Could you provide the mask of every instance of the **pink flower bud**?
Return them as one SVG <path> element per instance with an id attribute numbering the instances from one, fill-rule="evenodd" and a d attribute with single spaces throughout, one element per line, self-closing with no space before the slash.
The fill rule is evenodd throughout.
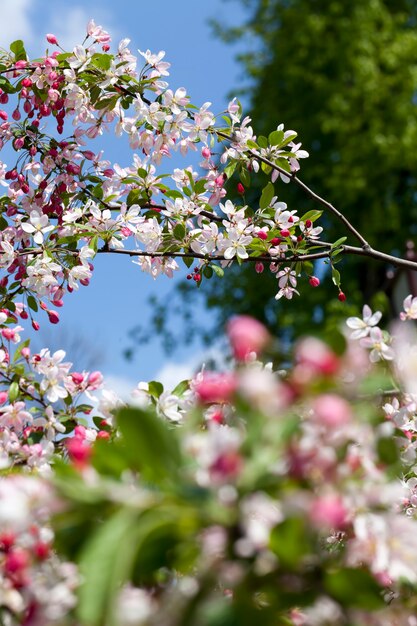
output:
<path id="1" fill-rule="evenodd" d="M 53 34 L 47 34 L 46 37 L 47 41 L 52 45 L 58 45 L 58 41 L 56 36 Z"/>
<path id="2" fill-rule="evenodd" d="M 91 456 L 92 451 L 90 446 L 78 437 L 72 437 L 71 439 L 67 440 L 66 445 L 69 456 L 75 467 L 79 469 L 83 469 L 87 466 Z"/>
<path id="3" fill-rule="evenodd" d="M 13 145 L 14 145 L 15 150 L 20 150 L 24 145 L 24 139 L 21 137 L 20 137 L 15 140 Z"/>
<path id="4" fill-rule="evenodd" d="M 36 331 L 38 331 L 40 327 L 39 323 L 37 321 L 33 320 L 32 323 L 32 328 Z"/>
<path id="5" fill-rule="evenodd" d="M 22 356 L 26 359 L 28 359 L 29 358 L 31 353 L 30 352 L 30 348 L 28 347 L 24 347 L 21 351 Z"/>
<path id="6" fill-rule="evenodd" d="M 73 379 L 74 384 L 79 385 L 84 381 L 84 375 L 80 373 L 76 372 L 73 372 L 71 375 L 72 381 Z"/>
<path id="7" fill-rule="evenodd" d="M 311 276 L 309 280 L 309 284 L 313 287 L 317 287 L 320 285 L 320 281 L 317 277 L 313 276 Z"/>
<path id="8" fill-rule="evenodd" d="M 266 232 L 263 230 L 259 230 L 256 235 L 259 239 L 264 240 L 266 240 L 268 236 Z"/>
<path id="9" fill-rule="evenodd" d="M 327 345 L 318 339 L 312 337 L 308 337 L 300 341 L 296 347 L 295 353 L 297 364 L 309 369 L 313 374 L 330 375 L 335 374 L 339 367 L 339 361 L 337 357 Z"/>
<path id="10" fill-rule="evenodd" d="M 37 558 L 41 561 L 42 561 L 48 558 L 50 554 L 51 550 L 51 546 L 48 543 L 40 541 L 35 544 L 34 548 L 34 552 Z"/>
<path id="11" fill-rule="evenodd" d="M 264 269 L 264 265 L 263 263 L 258 261 L 258 262 L 255 263 L 255 270 L 257 274 L 263 273 Z"/>
<path id="12" fill-rule="evenodd" d="M 313 417 L 315 421 L 326 427 L 333 428 L 345 426 L 351 422 L 352 416 L 350 405 L 345 399 L 335 394 L 329 394 L 321 394 L 315 399 L 312 406 L 313 410 Z"/>
<path id="13" fill-rule="evenodd" d="M 202 148 L 201 152 L 202 156 L 206 159 L 210 158 L 211 154 L 211 153 L 210 149 L 206 146 Z"/>
<path id="14" fill-rule="evenodd" d="M 0 393 L 0 404 L 4 404 L 7 400 L 8 398 L 8 393 L 3 391 L 1 392 Z"/>
<path id="15" fill-rule="evenodd" d="M 284 229 L 280 231 L 281 236 L 284 237 L 289 237 L 290 235 L 290 231 L 288 229 Z"/>
<path id="16" fill-rule="evenodd" d="M 6 532 L 2 532 L 0 535 L 0 546 L 1 548 L 4 552 L 8 552 L 13 545 L 15 544 L 16 540 L 16 536 L 13 532 L 7 531 Z"/>
<path id="17" fill-rule="evenodd" d="M 5 571 L 9 574 L 13 574 L 21 572 L 27 568 L 30 560 L 27 551 L 19 548 L 9 552 L 6 556 L 4 567 Z"/>
<path id="18" fill-rule="evenodd" d="M 346 294 L 345 296 L 344 292 L 340 291 L 338 295 L 338 300 L 342 302 L 346 301 Z"/>
<path id="19" fill-rule="evenodd" d="M 215 180 L 215 182 L 216 186 L 221 187 L 223 187 L 225 180 L 223 174 L 220 174 Z M 8 117 L 4 118 L 7 119 L 7 118 Z M 6 115 L 7 117 L 7 114 Z"/>
<path id="20" fill-rule="evenodd" d="M 55 311 L 51 310 L 47 312 L 49 319 L 49 320 L 52 324 L 56 324 L 59 323 L 59 314 Z"/>
<path id="21" fill-rule="evenodd" d="M 74 430 L 74 435 L 79 438 L 83 440 L 87 439 L 86 438 L 86 429 L 85 427 L 81 425 L 77 425 Z"/>
<path id="22" fill-rule="evenodd" d="M 17 108 L 13 110 L 12 116 L 13 120 L 18 121 L 21 119 L 21 115 L 19 109 Z"/>
<path id="23" fill-rule="evenodd" d="M 242 315 L 232 318 L 227 325 L 227 333 L 235 358 L 241 361 L 246 359 L 250 353 L 258 354 L 269 343 L 270 337 L 268 332 L 262 323 L 251 317 Z"/>
<path id="24" fill-rule="evenodd" d="M 309 517 L 314 526 L 320 529 L 322 528 L 340 530 L 346 526 L 347 520 L 347 511 L 339 495 L 327 495 L 325 496 L 321 496 L 315 499 L 310 508 Z"/>
<path id="25" fill-rule="evenodd" d="M 237 192 L 242 195 L 245 193 L 245 188 L 242 183 L 239 182 L 237 185 Z"/>
<path id="26" fill-rule="evenodd" d="M 103 377 L 100 371 L 95 371 L 91 373 L 90 374 L 88 380 L 88 388 L 89 390 L 94 389 L 98 389 L 98 387 L 102 384 L 103 380 Z"/>

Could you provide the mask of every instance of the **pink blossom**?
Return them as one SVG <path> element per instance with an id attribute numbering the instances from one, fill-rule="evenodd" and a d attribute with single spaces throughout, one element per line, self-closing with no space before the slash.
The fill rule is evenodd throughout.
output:
<path id="1" fill-rule="evenodd" d="M 318 339 L 311 337 L 299 341 L 296 347 L 295 352 L 296 362 L 311 369 L 312 372 L 327 375 L 331 375 L 337 372 L 339 365 L 339 360 L 327 345 Z"/>
<path id="2" fill-rule="evenodd" d="M 309 517 L 314 526 L 318 528 L 341 530 L 346 526 L 348 514 L 347 510 L 343 503 L 339 495 L 325 495 L 315 498 L 311 504 L 309 511 Z"/>
<path id="3" fill-rule="evenodd" d="M 329 428 L 345 426 L 351 422 L 352 418 L 352 412 L 349 403 L 341 397 L 335 394 L 320 394 L 313 402 L 313 416 L 315 420 L 324 426 Z"/>
<path id="4" fill-rule="evenodd" d="M 270 340 L 269 334 L 264 325 L 249 316 L 243 315 L 232 318 L 227 325 L 227 333 L 235 358 L 241 361 L 245 360 L 251 353 L 259 354 L 266 346 Z"/>
<path id="5" fill-rule="evenodd" d="M 237 387 L 237 381 L 235 375 L 231 373 L 222 373 L 208 372 L 203 374 L 202 378 L 195 383 L 195 390 L 197 395 L 202 403 L 221 403 L 230 401 Z"/>

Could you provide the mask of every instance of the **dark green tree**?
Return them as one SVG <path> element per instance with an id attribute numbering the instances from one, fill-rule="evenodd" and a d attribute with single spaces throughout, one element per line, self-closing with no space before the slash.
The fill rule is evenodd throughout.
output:
<path id="1" fill-rule="evenodd" d="M 416 236 L 417 230 L 417 2 L 402 0 L 236 0 L 247 6 L 248 20 L 240 28 L 228 29 L 216 24 L 217 34 L 229 41 L 243 40 L 247 48 L 240 61 L 249 80 L 241 96 L 248 102 L 255 132 L 266 135 L 283 121 L 286 129 L 295 129 L 310 158 L 301 162 L 300 178 L 342 211 L 370 243 L 389 253 L 404 254 L 407 240 Z M 287 324 L 297 333 L 325 323 L 336 324 L 338 315 L 344 315 L 351 310 L 337 301 L 337 292 L 329 276 L 324 275 L 320 288 L 304 289 L 302 301 L 275 302 L 276 278 L 260 280 L 251 266 L 205 282 L 201 292 L 207 306 L 213 310 L 214 325 L 218 325 L 235 313 L 252 313 L 276 332 Z M 352 308 L 379 297 L 378 306 L 384 305 L 382 294 L 386 288 L 386 266 L 358 258 L 354 263 L 351 258 L 344 269 L 342 287 Z M 317 206 L 293 184 L 279 183 L 276 187 L 280 199 L 301 213 Z M 327 216 L 323 216 L 329 239 L 347 234 Z M 194 285 L 182 285 L 177 293 L 182 311 L 186 307 L 187 293 Z M 253 201 L 260 190 L 250 186 L 247 193 Z M 235 186 L 238 179 L 233 178 L 227 183 Z"/>

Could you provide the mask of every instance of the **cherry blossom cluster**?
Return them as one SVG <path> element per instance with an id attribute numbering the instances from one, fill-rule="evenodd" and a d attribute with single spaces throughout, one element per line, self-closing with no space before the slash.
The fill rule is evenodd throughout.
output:
<path id="1" fill-rule="evenodd" d="M 314 288 L 319 284 L 310 264 L 293 263 L 304 256 L 318 239 L 323 227 L 313 225 L 322 212 L 310 211 L 301 217 L 278 200 L 273 183 L 280 177 L 285 181 L 299 170 L 299 159 L 309 156 L 295 141 L 296 133 L 280 126 L 267 137 L 255 137 L 248 117 L 242 118 L 241 106 L 234 98 L 222 116 L 215 116 L 208 103 L 195 108 L 184 88 L 170 89 L 166 79 L 169 67 L 162 52 L 138 51 L 140 60 L 130 52 L 128 40 L 123 40 L 114 52 L 110 52 L 110 36 L 91 20 L 84 42 L 71 52 L 62 52 L 54 34 L 46 37 L 53 50 L 34 62 L 28 59 L 22 42 L 17 41 L 0 58 L 0 144 L 10 164 L 0 163 L 0 181 L 4 189 L 0 202 L 1 218 L 0 265 L 4 273 L 0 285 L 6 305 L 6 287 L 18 293 L 32 316 L 40 306 L 46 310 L 52 323 L 57 323 L 65 294 L 88 284 L 92 276 L 94 255 L 102 252 L 129 253 L 142 270 L 156 277 L 161 274 L 171 276 L 178 267 L 175 257 L 182 257 L 188 267 L 198 258 L 197 284 L 235 262 L 257 261 L 255 270 L 260 274 L 266 265 L 277 274 L 279 287 L 277 298 L 294 296 L 298 276 L 304 272 Z M 126 137 L 133 153 L 130 164 L 110 163 L 95 146 L 106 129 Z M 168 175 L 158 168 L 174 151 L 186 156 L 190 150 L 201 152 L 200 172 L 186 164 Z M 243 200 L 252 175 L 263 175 L 267 181 L 258 205 L 250 207 Z M 226 198 L 237 189 L 242 201 L 238 202 Z M 278 271 L 287 258 L 293 259 L 284 270 Z"/>

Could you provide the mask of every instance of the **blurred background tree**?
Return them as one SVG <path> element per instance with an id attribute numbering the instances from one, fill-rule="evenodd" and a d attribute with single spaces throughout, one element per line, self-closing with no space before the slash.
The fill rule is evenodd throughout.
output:
<path id="1" fill-rule="evenodd" d="M 253 124 L 256 135 L 267 134 L 280 123 L 298 132 L 298 138 L 311 157 L 301 163 L 301 178 L 318 193 L 336 205 L 368 239 L 370 244 L 390 253 L 403 256 L 407 240 L 417 234 L 417 2 L 412 0 L 246 0 L 233 0 L 245 4 L 249 19 L 240 27 L 226 28 L 218 21 L 213 24 L 216 34 L 226 41 L 246 41 L 247 48 L 239 57 L 248 84 L 239 91 Z M 213 330 L 235 313 L 249 313 L 263 322 L 276 334 L 289 327 L 297 334 L 325 327 L 330 330 L 343 318 L 365 302 L 376 304 L 389 315 L 389 303 L 386 297 L 386 266 L 359 258 L 350 258 L 343 263 L 342 287 L 348 298 L 348 306 L 337 302 L 337 292 L 323 266 L 315 270 L 324 274 L 320 288 L 303 287 L 302 300 L 275 302 L 276 280 L 267 270 L 261 278 L 252 267 L 244 266 L 206 282 L 200 292 L 204 305 L 211 310 L 211 325 L 201 324 L 191 315 L 195 305 L 195 294 L 189 299 L 189 292 L 196 285 L 184 282 L 176 287 L 168 309 L 163 302 L 153 302 L 153 330 L 163 334 L 167 348 L 175 344 L 175 333 L 171 329 L 171 314 L 184 314 L 187 324 L 187 338 L 213 336 Z M 294 184 L 276 184 L 279 199 L 301 213 L 313 208 L 313 203 Z M 326 239 L 330 241 L 347 234 L 324 214 L 321 221 L 326 227 Z M 252 186 L 247 190 L 246 201 L 255 202 L 260 189 Z M 140 329 L 134 329 L 132 337 L 140 337 Z M 233 179 L 227 184 L 236 186 L 237 180 Z"/>

